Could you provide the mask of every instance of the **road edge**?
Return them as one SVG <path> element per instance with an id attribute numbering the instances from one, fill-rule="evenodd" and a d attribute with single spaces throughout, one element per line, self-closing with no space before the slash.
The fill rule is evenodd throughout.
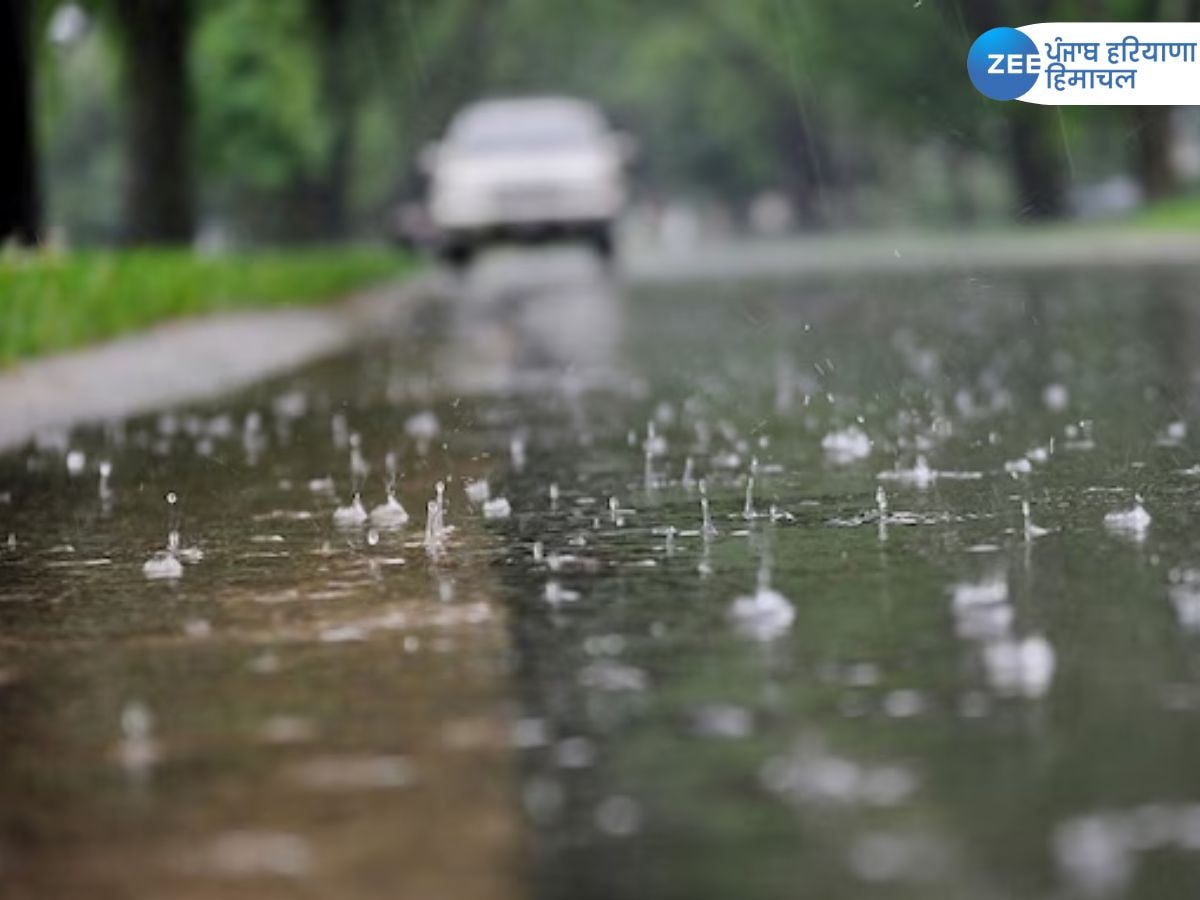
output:
<path id="1" fill-rule="evenodd" d="M 860 276 L 884 277 L 931 274 L 966 274 L 1070 268 L 1107 270 L 1126 267 L 1193 264 L 1200 259 L 1200 231 L 1183 231 L 1108 229 L 1097 227 L 1093 229 L 1034 229 L 1024 232 L 976 232 L 958 235 L 905 232 L 853 233 L 722 242 L 716 245 L 699 244 L 649 256 L 633 255 L 624 271 L 635 284 L 688 284 L 696 282 L 769 281 Z"/>
<path id="2" fill-rule="evenodd" d="M 438 294 L 440 281 L 435 272 L 424 272 L 361 289 L 333 305 L 246 310 L 173 321 L 103 343 L 25 362 L 0 375 L 0 452 L 17 447 L 42 433 L 149 412 L 166 406 L 213 397 L 337 352 L 370 334 L 400 325 L 424 299 Z"/>

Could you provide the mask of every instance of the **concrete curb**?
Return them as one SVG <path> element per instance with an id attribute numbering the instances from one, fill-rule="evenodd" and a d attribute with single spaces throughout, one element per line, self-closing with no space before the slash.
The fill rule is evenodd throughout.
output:
<path id="1" fill-rule="evenodd" d="M 0 451 L 18 446 L 41 432 L 128 416 L 224 393 L 346 348 L 369 333 L 399 326 L 423 299 L 438 291 L 436 275 L 426 274 L 360 291 L 341 303 L 328 306 L 247 311 L 172 322 L 107 343 L 21 364 L 15 370 L 0 374 Z"/>
<path id="2" fill-rule="evenodd" d="M 632 254 L 624 270 L 632 282 L 648 284 L 818 278 L 846 275 L 884 276 L 935 273 L 967 274 L 995 270 L 1014 271 L 1059 268 L 1098 268 L 1193 264 L 1200 260 L 1200 232 L 1096 230 L 1073 231 L 1035 230 L 1017 233 L 969 233 L 964 235 L 874 234 L 730 242 L 714 246 L 699 246 L 644 256 Z"/>

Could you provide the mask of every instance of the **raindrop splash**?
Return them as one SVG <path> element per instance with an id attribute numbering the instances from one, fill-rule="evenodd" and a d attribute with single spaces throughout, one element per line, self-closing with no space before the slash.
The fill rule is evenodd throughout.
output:
<path id="1" fill-rule="evenodd" d="M 166 548 L 155 553 L 143 564 L 142 573 L 148 580 L 173 580 L 182 577 L 183 567 L 180 558 L 180 542 L 177 528 L 176 509 L 178 498 L 174 491 L 169 491 L 165 498 L 168 505 L 168 536 Z"/>
<path id="2" fill-rule="evenodd" d="M 729 610 L 729 617 L 736 630 L 751 639 L 763 642 L 773 641 L 789 631 L 795 618 L 795 609 L 789 601 L 770 586 L 770 553 L 764 549 L 760 562 L 755 593 L 735 598 Z"/>
<path id="3" fill-rule="evenodd" d="M 524 437 L 520 435 L 515 435 L 511 438 L 510 445 L 510 455 L 513 469 L 518 472 L 522 471 L 526 464 L 526 446 Z"/>
<path id="4" fill-rule="evenodd" d="M 717 529 L 712 520 L 710 511 L 709 500 L 707 494 L 706 481 L 702 478 L 699 482 L 700 504 L 702 521 L 701 530 L 705 538 L 709 538 L 717 534 Z"/>
<path id="5" fill-rule="evenodd" d="M 68 452 L 66 456 L 66 467 L 69 475 L 73 477 L 77 476 L 83 473 L 86 465 L 86 454 L 81 450 L 76 449 Z"/>
<path id="6" fill-rule="evenodd" d="M 98 468 L 99 472 L 99 483 L 98 490 L 99 496 L 102 501 L 110 500 L 112 496 L 112 491 L 109 482 L 112 471 L 112 465 L 110 461 L 106 460 L 102 460 L 99 464 Z"/>
<path id="7" fill-rule="evenodd" d="M 337 507 L 333 514 L 333 523 L 340 528 L 352 528 L 360 526 L 366 523 L 369 517 L 362 501 L 361 494 L 356 491 L 353 495 L 350 504 Z"/>
<path id="8" fill-rule="evenodd" d="M 437 555 L 443 549 L 447 530 L 444 521 L 445 506 L 444 499 L 445 488 L 444 482 L 438 481 L 435 487 L 436 494 L 435 499 L 429 501 L 427 505 L 427 519 L 424 543 L 427 552 L 431 555 Z"/>
<path id="9" fill-rule="evenodd" d="M 756 516 L 753 497 L 755 481 L 758 468 L 758 463 L 757 458 L 752 458 L 749 473 L 747 479 L 743 512 L 743 518 L 747 520 L 752 520 Z"/>
<path id="10" fill-rule="evenodd" d="M 388 529 L 394 529 L 402 527 L 408 523 L 410 517 L 403 505 L 397 499 L 395 493 L 395 486 L 397 478 L 396 457 L 392 451 L 385 456 L 385 466 L 387 473 L 386 497 L 385 502 L 373 508 L 368 516 L 371 524 L 379 528 Z"/>
<path id="11" fill-rule="evenodd" d="M 148 772 L 160 759 L 160 748 L 153 735 L 154 721 L 149 709 L 140 701 L 130 701 L 123 707 L 120 718 L 120 728 L 122 736 L 116 748 L 115 754 L 119 763 L 131 777 L 144 777 Z"/>
<path id="12" fill-rule="evenodd" d="M 1049 533 L 1048 529 L 1039 526 L 1032 521 L 1029 500 L 1022 500 L 1023 532 L 1024 538 L 1027 542 L 1043 536 Z"/>
<path id="13" fill-rule="evenodd" d="M 1104 518 L 1104 525 L 1111 533 L 1137 541 L 1143 540 L 1147 534 L 1152 518 L 1143 505 L 1143 497 L 1139 494 L 1134 495 L 1134 505 L 1128 509 L 1113 511 L 1106 514 Z"/>
<path id="14" fill-rule="evenodd" d="M 491 495 L 489 483 L 485 477 L 480 479 L 466 482 L 464 486 L 464 492 L 471 503 L 476 504 L 484 504 L 489 500 Z"/>
<path id="15" fill-rule="evenodd" d="M 499 497 L 484 502 L 482 506 L 482 510 L 484 518 L 489 519 L 497 519 L 508 518 L 511 514 L 512 510 L 510 502 L 505 497 Z"/>
<path id="16" fill-rule="evenodd" d="M 684 467 L 680 482 L 682 486 L 688 489 L 695 485 L 694 465 L 694 461 L 693 457 L 689 456 L 685 459 Z"/>

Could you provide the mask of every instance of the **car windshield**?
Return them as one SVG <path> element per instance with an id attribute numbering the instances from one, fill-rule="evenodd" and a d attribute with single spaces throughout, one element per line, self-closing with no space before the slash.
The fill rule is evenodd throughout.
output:
<path id="1" fill-rule="evenodd" d="M 469 111 L 450 128 L 449 143 L 457 150 L 470 153 L 527 152 L 531 150 L 568 148 L 594 143 L 604 131 L 599 117 L 584 108 L 562 107 L 547 108 L 536 106 L 524 107 L 501 104 Z"/>

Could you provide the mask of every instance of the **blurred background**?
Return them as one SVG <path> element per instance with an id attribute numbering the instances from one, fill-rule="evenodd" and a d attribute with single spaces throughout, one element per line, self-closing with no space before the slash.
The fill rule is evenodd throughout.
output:
<path id="1" fill-rule="evenodd" d="M 1160 108 L 1044 108 L 989 101 L 968 87 L 964 59 L 974 37 L 992 26 L 1075 19 L 1148 21 L 1198 18 L 1200 0 L 672 0 L 649 4 L 623 0 L 272 0 L 90 0 L 4 0 L 1 113 L 6 123 L 0 232 L 70 245 L 188 244 L 209 248 L 340 241 L 391 234 L 400 207 L 422 196 L 419 154 L 463 104 L 480 97 L 552 93 L 590 98 L 639 143 L 634 200 L 623 228 L 645 240 L 685 242 L 696 237 L 915 226 L 944 229 L 1067 218 L 1136 217 L 1149 205 L 1156 222 L 1200 223 L 1192 195 L 1200 178 L 1200 117 L 1195 110 Z"/>

